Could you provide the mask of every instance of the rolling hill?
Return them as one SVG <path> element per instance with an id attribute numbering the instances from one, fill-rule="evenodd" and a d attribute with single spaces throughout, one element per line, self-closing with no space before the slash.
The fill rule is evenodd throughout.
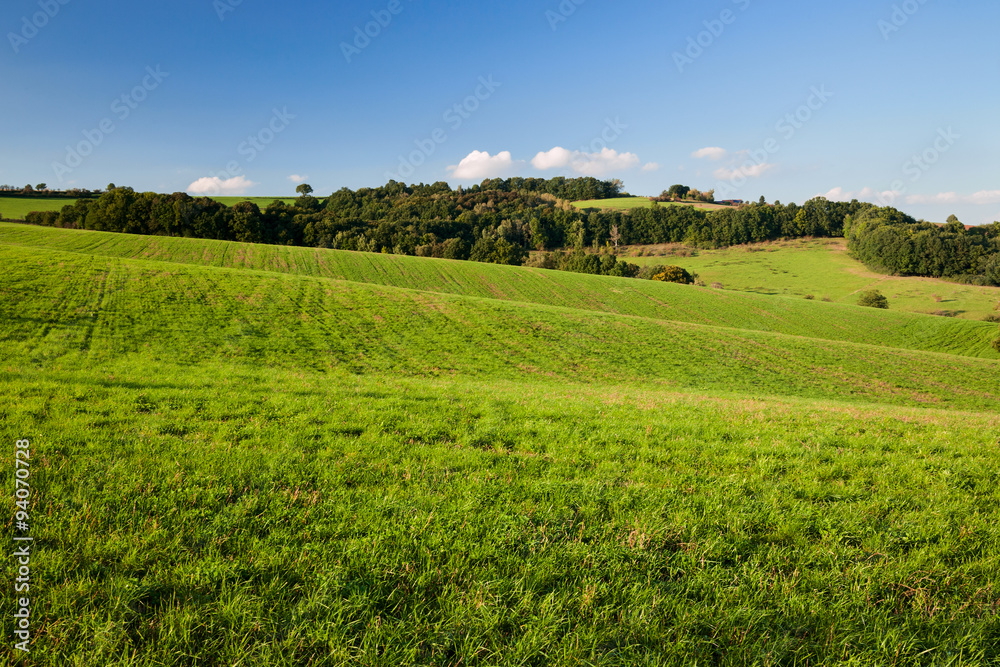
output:
<path id="1" fill-rule="evenodd" d="M 726 289 L 799 298 L 812 294 L 817 299 L 827 297 L 838 303 L 854 303 L 860 291 L 879 288 L 889 299 L 892 309 L 926 314 L 939 313 L 963 319 L 979 320 L 991 313 L 1000 302 L 1000 288 L 960 284 L 940 279 L 886 275 L 873 272 L 847 254 L 845 239 L 818 239 L 773 242 L 713 250 L 694 249 L 675 246 L 630 247 L 624 253 L 628 261 L 639 264 L 677 264 L 697 273 L 707 283 L 721 282 Z"/>
<path id="2" fill-rule="evenodd" d="M 998 359 L 990 344 L 995 337 L 995 325 L 896 312 L 880 313 L 856 307 L 714 290 L 628 279 L 618 279 L 552 271 L 392 255 L 277 246 L 250 245 L 228 242 L 63 230 L 10 225 L 0 225 L 0 239 L 8 246 L 75 252 L 91 255 L 253 270 L 382 285 L 445 294 L 596 311 L 614 314 L 825 339 Z"/>
<path id="3" fill-rule="evenodd" d="M 996 355 L 982 345 L 995 325 L 790 298 L 421 258 L 46 229 L 0 224 L 0 434 L 8 444 L 30 439 L 33 663 L 38 665 L 641 664 L 919 664 L 988 665 L 999 659 L 997 602 L 1000 519 Z M 13 496 L 15 463 L 10 455 L 3 469 Z M 2 574 L 14 581 L 16 562 L 6 558 Z M 6 613 L 0 625 L 12 637 L 14 618 Z"/>

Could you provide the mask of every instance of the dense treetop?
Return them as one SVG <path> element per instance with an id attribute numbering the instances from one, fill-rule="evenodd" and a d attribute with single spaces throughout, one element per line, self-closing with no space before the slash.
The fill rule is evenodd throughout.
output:
<path id="1" fill-rule="evenodd" d="M 916 221 L 897 210 L 860 202 L 833 202 L 819 196 L 801 205 L 759 202 L 707 211 L 688 206 L 659 205 L 622 211 L 574 208 L 570 201 L 613 198 L 624 195 L 620 180 L 511 178 L 486 180 L 468 189 L 453 189 L 446 183 L 410 185 L 392 181 L 378 188 L 342 189 L 325 198 L 314 197 L 310 187 L 299 187 L 300 196 L 292 205 L 276 200 L 262 210 L 249 200 L 229 208 L 210 198 L 193 198 L 186 194 L 138 193 L 127 187 L 110 188 L 96 199 L 82 199 L 58 212 L 28 214 L 30 223 L 71 228 L 390 253 L 521 265 L 531 250 L 607 248 L 609 243 L 631 245 L 682 242 L 703 247 L 720 247 L 786 238 L 848 236 L 852 252 L 870 266 L 893 273 L 954 277 L 983 284 L 1000 284 L 999 224 L 968 230 L 956 220 L 943 227 Z M 567 270 L 615 275 L 638 275 L 638 269 L 626 263 L 601 265 L 571 253 L 542 259 L 544 265 Z"/>

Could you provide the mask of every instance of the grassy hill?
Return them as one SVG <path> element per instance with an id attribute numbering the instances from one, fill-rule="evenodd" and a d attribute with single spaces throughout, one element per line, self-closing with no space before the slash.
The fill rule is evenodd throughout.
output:
<path id="1" fill-rule="evenodd" d="M 989 346 L 996 335 L 995 325 L 898 313 L 877 313 L 869 309 L 793 299 L 784 299 L 636 280 L 598 277 L 562 272 L 392 255 L 330 251 L 319 249 L 239 244 L 230 242 L 48 229 L 0 224 L 0 241 L 12 246 L 50 250 L 56 249 L 108 257 L 140 259 L 311 276 L 448 294 L 595 311 L 648 318 L 833 340 L 993 358 L 1000 356 Z"/>
<path id="2" fill-rule="evenodd" d="M 692 251 L 675 246 L 635 247 L 626 250 L 628 261 L 639 264 L 677 264 L 698 274 L 707 283 L 721 282 L 726 289 L 776 295 L 803 297 L 810 294 L 817 299 L 827 297 L 838 303 L 855 303 L 859 292 L 869 289 L 879 289 L 889 298 L 891 309 L 922 313 L 944 312 L 957 318 L 979 320 L 991 313 L 1000 301 L 1000 288 L 966 285 L 930 278 L 888 276 L 872 272 L 847 254 L 844 239 L 820 239 L 773 242 L 715 250 L 696 250 L 696 256 L 676 256 L 678 250 L 687 255 Z"/>
<path id="3" fill-rule="evenodd" d="M 282 201 L 287 204 L 291 204 L 295 201 L 295 197 L 255 197 L 237 196 L 233 197 L 227 196 L 214 196 L 210 198 L 223 204 L 229 208 L 240 202 L 249 201 L 257 204 L 262 211 L 275 200 Z"/>
<path id="4" fill-rule="evenodd" d="M 28 213 L 36 211 L 60 211 L 64 206 L 74 204 L 77 199 L 59 198 L 21 198 L 0 196 L 0 217 L 13 220 L 24 220 Z M 211 197 L 215 200 L 230 207 L 241 201 L 252 201 L 256 203 L 262 210 L 276 199 L 289 203 L 295 202 L 295 198 L 268 197 Z"/>
<path id="5" fill-rule="evenodd" d="M 648 197 L 623 197 L 612 199 L 579 201 L 573 202 L 573 206 L 583 209 L 592 208 L 618 210 L 626 210 L 636 208 L 651 208 L 654 202 L 650 201 Z M 658 206 L 689 206 L 705 210 L 713 210 L 725 207 L 720 205 L 704 203 L 658 202 Z"/>
<path id="6" fill-rule="evenodd" d="M 0 226 L 0 439 L 30 439 L 33 665 L 762 664 L 995 664 L 999 658 L 1000 512 L 996 359 L 946 354 L 947 338 L 981 330 L 976 323 L 766 296 L 427 259 Z M 13 455 L 2 466 L 10 496 L 15 492 Z M 5 558 L 0 570 L 13 582 L 16 560 Z M 878 345 L 848 340 L 859 327 Z M 0 629 L 13 637 L 13 615 L 3 614 Z M 807 337 L 809 331 L 841 332 L 842 339 Z"/>
<path id="7" fill-rule="evenodd" d="M 0 218 L 15 220 L 24 220 L 27 214 L 34 211 L 60 211 L 64 206 L 74 204 L 78 199 L 62 198 L 24 198 L 0 196 Z"/>

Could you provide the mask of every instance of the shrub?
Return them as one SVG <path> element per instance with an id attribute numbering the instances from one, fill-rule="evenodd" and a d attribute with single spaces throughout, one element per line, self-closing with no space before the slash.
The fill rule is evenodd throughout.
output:
<path id="1" fill-rule="evenodd" d="M 813 300 L 815 299 L 814 295 L 810 294 L 809 294 L 804 297 L 807 300 Z"/>
<path id="2" fill-rule="evenodd" d="M 983 321 L 987 322 L 996 323 L 1000 323 L 1000 314 L 991 313 L 984 317 Z"/>
<path id="3" fill-rule="evenodd" d="M 669 282 L 683 284 L 690 284 L 694 283 L 694 279 L 688 271 L 680 267 L 674 266 L 666 266 L 652 276 L 650 280 L 665 282 Z"/>
<path id="4" fill-rule="evenodd" d="M 723 284 L 720 282 L 715 282 L 710 286 L 714 289 L 723 289 Z"/>
<path id="5" fill-rule="evenodd" d="M 832 300 L 830 297 L 826 296 L 825 296 L 820 299 L 824 302 L 832 302 Z"/>
<path id="6" fill-rule="evenodd" d="M 863 292 L 859 298 L 858 305 L 866 307 L 889 309 L 888 299 L 877 290 L 868 290 L 870 291 Z"/>

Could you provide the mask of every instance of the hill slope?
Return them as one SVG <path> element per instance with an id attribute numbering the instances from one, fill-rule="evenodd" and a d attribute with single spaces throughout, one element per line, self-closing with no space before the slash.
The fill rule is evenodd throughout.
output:
<path id="1" fill-rule="evenodd" d="M 707 283 L 721 282 L 726 289 L 800 298 L 812 294 L 817 299 L 828 296 L 835 302 L 850 304 L 856 303 L 858 293 L 867 289 L 879 289 L 889 298 L 891 309 L 917 313 L 946 312 L 960 319 L 981 320 L 1000 302 L 1000 288 L 968 285 L 931 278 L 891 276 L 874 272 L 849 256 L 844 239 L 819 239 L 776 242 L 712 250 L 682 249 L 684 255 L 695 252 L 696 256 L 670 256 L 677 247 L 633 247 L 625 252 L 631 255 L 642 252 L 648 256 L 628 256 L 626 260 L 639 264 L 677 264 L 696 273 Z"/>
<path id="2" fill-rule="evenodd" d="M 1000 514 L 996 361 L 621 314 L 556 304 L 505 300 L 491 294 L 582 303 L 625 282 L 467 265 L 176 240 L 137 238 L 53 232 L 30 245 L 0 245 L 0 441 L 30 443 L 30 489 L 32 663 L 41 666 L 344 665 L 706 664 L 927 665 L 941 656 L 957 667 L 997 664 Z M 265 262 L 271 271 L 100 255 L 149 241 L 171 257 L 206 263 Z M 660 301 L 706 295 L 713 305 L 782 302 L 654 284 Z M 5 456 L 3 471 L 14 494 L 15 457 Z M 338 261 L 355 281 L 323 276 Z M 0 573 L 14 582 L 18 559 L 7 558 Z M 2 632 L 13 637 L 14 617 L 0 616 Z M 817 313 L 854 310 L 806 303 Z"/>
<path id="3" fill-rule="evenodd" d="M 666 387 L 792 396 L 856 398 L 895 404 L 988 407 L 1000 399 L 994 378 L 996 362 L 944 355 L 565 308 L 452 295 L 292 275 L 202 267 L 0 246 L 0 258 L 8 268 L 0 295 L 0 338 L 11 357 L 78 367 L 136 356 L 162 363 L 230 360 L 292 368 L 345 369 L 358 373 L 389 371 L 405 375 L 452 374 L 469 377 L 516 378 L 524 374 L 610 384 L 628 382 Z M 16 294 L 31 294 L 31 300 L 17 299 Z"/>
<path id="4" fill-rule="evenodd" d="M 854 307 L 642 281 L 474 263 L 390 255 L 188 239 L 73 231 L 0 224 L 0 244 L 16 247 L 56 249 L 92 255 L 255 270 L 375 284 L 449 294 L 564 307 L 657 319 L 919 350 L 991 358 L 1000 357 L 989 345 L 996 336 L 995 325 L 895 312 L 880 312 Z"/>

